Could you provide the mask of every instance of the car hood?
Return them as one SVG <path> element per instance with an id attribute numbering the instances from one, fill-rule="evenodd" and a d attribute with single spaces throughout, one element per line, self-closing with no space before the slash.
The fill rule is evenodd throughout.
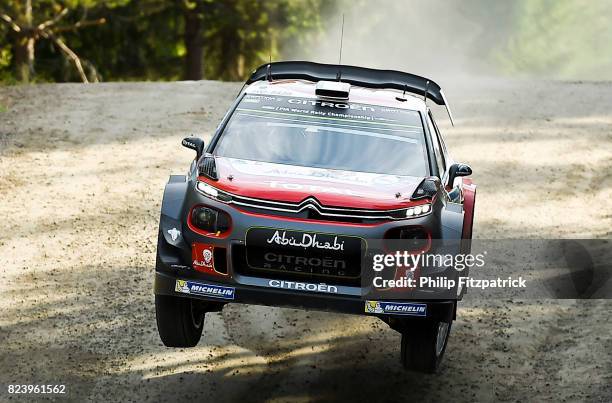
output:
<path id="1" fill-rule="evenodd" d="M 400 176 L 288 165 L 220 157 L 215 157 L 219 179 L 215 183 L 203 177 L 199 178 L 220 189 L 241 196 L 277 201 L 298 203 L 309 197 L 315 197 L 323 206 L 330 206 L 365 209 L 379 209 L 383 210 L 404 208 L 413 204 L 409 199 L 423 179 L 422 177 Z"/>

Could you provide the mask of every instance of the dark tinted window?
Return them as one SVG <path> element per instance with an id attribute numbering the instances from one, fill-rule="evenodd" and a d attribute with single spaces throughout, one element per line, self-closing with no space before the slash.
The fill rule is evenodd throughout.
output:
<path id="1" fill-rule="evenodd" d="M 246 95 L 232 116 L 216 148 L 215 154 L 226 157 L 294 165 L 354 171 L 416 176 L 428 175 L 423 129 L 419 113 L 415 111 L 378 106 L 294 97 Z"/>

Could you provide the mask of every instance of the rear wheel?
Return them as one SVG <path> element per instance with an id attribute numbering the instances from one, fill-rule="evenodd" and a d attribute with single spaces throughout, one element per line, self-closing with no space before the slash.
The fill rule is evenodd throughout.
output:
<path id="1" fill-rule="evenodd" d="M 435 373 L 437 370 L 442 360 L 450 333 L 451 323 L 431 320 L 416 322 L 402 332 L 401 345 L 401 361 L 405 369 L 427 373 Z"/>
<path id="2" fill-rule="evenodd" d="M 164 345 L 168 347 L 192 347 L 196 346 L 200 339 L 202 334 L 205 315 L 205 311 L 198 302 L 188 298 L 177 297 L 164 295 L 155 295 L 156 316 L 158 332 Z"/>

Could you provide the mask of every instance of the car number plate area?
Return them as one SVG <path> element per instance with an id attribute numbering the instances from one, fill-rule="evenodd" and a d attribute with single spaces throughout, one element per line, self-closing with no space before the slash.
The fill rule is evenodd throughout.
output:
<path id="1" fill-rule="evenodd" d="M 266 228 L 250 228 L 246 236 L 246 258 L 248 266 L 252 269 L 298 273 L 347 278 L 360 278 L 361 257 L 365 242 L 362 238 L 333 234 Z"/>

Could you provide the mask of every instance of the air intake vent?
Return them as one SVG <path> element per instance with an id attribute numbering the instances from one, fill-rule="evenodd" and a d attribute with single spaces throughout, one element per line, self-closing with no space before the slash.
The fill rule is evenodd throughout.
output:
<path id="1" fill-rule="evenodd" d="M 214 180 L 218 180 L 218 176 L 216 168 L 216 164 L 214 156 L 210 154 L 205 154 L 201 159 L 198 166 L 198 173 L 200 176 L 204 176 L 210 179 Z"/>
<path id="2" fill-rule="evenodd" d="M 336 81 L 319 81 L 316 86 L 315 93 L 317 97 L 344 100 L 348 100 L 349 96 L 350 88 L 351 87 L 349 83 L 342 82 Z"/>
<path id="3" fill-rule="evenodd" d="M 428 177 L 423 180 L 419 186 L 412 195 L 411 200 L 417 200 L 427 198 L 432 199 L 437 192 L 440 185 L 439 180 L 434 177 Z"/>

